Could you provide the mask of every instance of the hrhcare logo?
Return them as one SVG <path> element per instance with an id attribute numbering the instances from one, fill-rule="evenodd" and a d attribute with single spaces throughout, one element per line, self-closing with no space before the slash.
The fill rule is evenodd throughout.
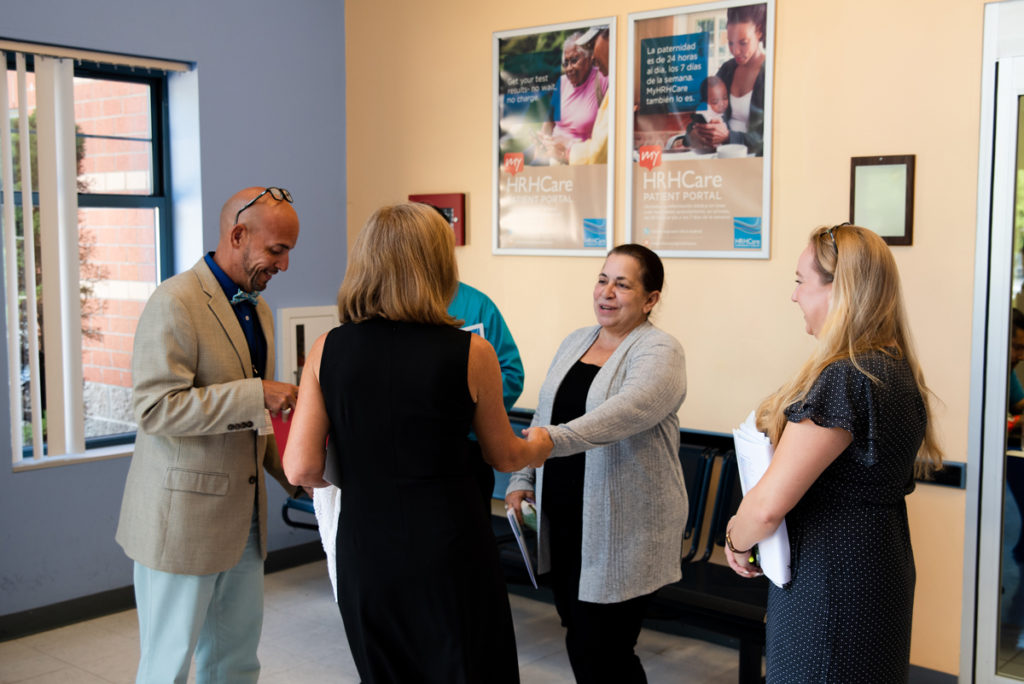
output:
<path id="1" fill-rule="evenodd" d="M 652 145 L 642 146 L 638 148 L 639 158 L 639 165 L 644 168 L 651 170 L 661 165 L 662 155 L 662 150 L 660 146 Z"/>
<path id="2" fill-rule="evenodd" d="M 524 169 L 524 153 L 507 153 L 504 155 L 503 170 L 513 176 Z"/>

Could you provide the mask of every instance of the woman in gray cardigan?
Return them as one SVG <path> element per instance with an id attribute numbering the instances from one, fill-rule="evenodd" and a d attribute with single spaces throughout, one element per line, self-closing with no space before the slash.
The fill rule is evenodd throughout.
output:
<path id="1" fill-rule="evenodd" d="M 685 396 L 684 350 L 675 338 L 649 324 L 648 316 L 660 297 L 664 273 L 659 257 L 646 247 L 630 244 L 617 247 L 608 254 L 594 290 L 594 309 L 599 325 L 572 332 L 560 346 L 542 387 L 530 433 L 539 432 L 552 442 L 553 452 L 544 467 L 514 472 L 505 501 L 521 517 L 522 501 L 536 499 L 540 540 L 538 556 L 539 572 L 549 574 L 558 613 L 566 629 L 567 650 L 577 682 L 646 682 L 644 671 L 634 649 L 648 601 L 657 589 L 680 578 L 680 553 L 688 506 L 678 454 L 679 438 L 677 412 Z"/>

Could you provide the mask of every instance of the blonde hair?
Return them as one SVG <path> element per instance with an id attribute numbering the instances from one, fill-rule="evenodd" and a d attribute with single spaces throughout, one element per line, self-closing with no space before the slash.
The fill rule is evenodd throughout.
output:
<path id="1" fill-rule="evenodd" d="M 804 399 L 823 370 L 833 362 L 847 359 L 874 382 L 880 382 L 860 365 L 858 357 L 869 352 L 878 351 L 897 358 L 905 358 L 912 372 L 925 405 L 928 421 L 915 468 L 916 474 L 925 475 L 933 469 L 941 468 L 942 454 L 937 442 L 929 408 L 929 392 L 915 354 L 907 323 L 898 270 L 890 249 L 877 234 L 865 228 L 844 224 L 832 228 L 821 226 L 812 231 L 809 242 L 814 254 L 814 268 L 824 283 L 833 285 L 827 314 L 814 352 L 794 378 L 762 402 L 757 411 L 757 425 L 776 445 L 787 424 L 784 408 Z"/>
<path id="2" fill-rule="evenodd" d="M 413 202 L 381 207 L 370 217 L 355 241 L 344 280 L 338 292 L 339 319 L 343 323 L 364 321 L 374 317 L 433 324 L 454 325 L 461 323 L 447 313 L 447 309 L 458 288 L 458 275 L 454 252 L 454 239 L 451 227 L 433 207 Z"/>

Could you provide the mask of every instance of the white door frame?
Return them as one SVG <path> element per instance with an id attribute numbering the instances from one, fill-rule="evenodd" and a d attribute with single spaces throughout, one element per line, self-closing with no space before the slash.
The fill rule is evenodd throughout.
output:
<path id="1" fill-rule="evenodd" d="M 1002 533 L 1009 325 L 1012 279 L 1013 214 L 1016 184 L 1018 97 L 1024 94 L 1024 0 L 1013 0 L 985 5 L 974 297 L 973 309 L 967 480 L 960 682 L 1016 683 L 1020 680 L 997 675 L 995 662 L 999 635 L 1000 562 Z"/>

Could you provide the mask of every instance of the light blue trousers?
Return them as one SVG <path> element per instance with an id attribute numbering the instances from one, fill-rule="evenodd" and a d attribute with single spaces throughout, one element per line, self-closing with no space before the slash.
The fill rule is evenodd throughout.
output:
<path id="1" fill-rule="evenodd" d="M 136 680 L 137 684 L 186 683 L 193 653 L 196 657 L 196 684 L 237 684 L 257 682 L 260 670 L 257 654 L 263 619 L 263 562 L 259 548 L 259 524 L 255 513 L 247 544 L 239 563 L 227 571 L 206 575 L 185 575 L 162 572 L 134 563 L 134 585 L 140 630 L 140 662 Z"/>

